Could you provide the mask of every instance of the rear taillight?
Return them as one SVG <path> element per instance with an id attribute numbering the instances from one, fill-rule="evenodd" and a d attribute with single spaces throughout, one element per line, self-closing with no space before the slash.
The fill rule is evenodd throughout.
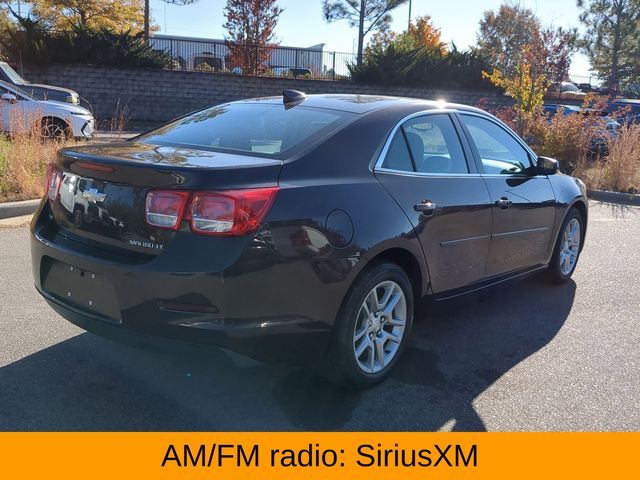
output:
<path id="1" fill-rule="evenodd" d="M 47 168 L 47 177 L 45 188 L 45 194 L 51 201 L 55 201 L 57 199 L 62 181 L 62 172 L 56 169 L 53 163 L 50 163 Z"/>
<path id="2" fill-rule="evenodd" d="M 192 199 L 189 214 L 192 231 L 200 234 L 238 236 L 250 233 L 258 229 L 271 206 L 278 191 L 277 187 L 264 188 L 218 192 L 195 192 Z"/>
<path id="3" fill-rule="evenodd" d="M 179 228 L 189 197 L 189 192 L 179 191 L 152 191 L 147 193 L 145 208 L 145 218 L 147 223 L 152 226 L 162 228 L 176 230 Z"/>
<path id="4" fill-rule="evenodd" d="M 268 187 L 252 189 L 214 192 L 158 191 L 152 191 L 147 194 L 145 215 L 148 224 L 155 227 L 177 230 L 183 217 L 190 221 L 192 231 L 199 234 L 225 236 L 241 236 L 253 232 L 258 229 L 274 201 L 279 187 Z"/>

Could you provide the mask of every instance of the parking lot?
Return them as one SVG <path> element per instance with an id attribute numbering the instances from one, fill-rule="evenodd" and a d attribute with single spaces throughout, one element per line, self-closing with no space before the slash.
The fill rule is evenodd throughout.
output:
<path id="1" fill-rule="evenodd" d="M 285 365 L 266 365 L 216 349 L 195 351 L 161 343 L 154 348 L 144 350 L 106 340 L 81 331 L 54 313 L 36 292 L 32 284 L 27 227 L 0 228 L 0 430 L 504 430 L 640 430 L 640 209 L 593 203 L 587 242 L 573 281 L 557 288 L 535 277 L 446 302 L 425 302 L 419 310 L 410 345 L 388 382 L 364 392 L 346 391 L 333 386 L 308 369 Z"/>

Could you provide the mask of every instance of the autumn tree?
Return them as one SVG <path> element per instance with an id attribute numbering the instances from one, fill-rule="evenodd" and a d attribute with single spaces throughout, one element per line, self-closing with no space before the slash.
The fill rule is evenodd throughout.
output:
<path id="1" fill-rule="evenodd" d="M 0 35 L 8 30 L 13 27 L 14 22 L 12 20 L 9 14 L 8 9 L 3 8 L 3 4 L 0 4 Z"/>
<path id="2" fill-rule="evenodd" d="M 549 87 L 550 81 L 545 75 L 535 71 L 534 67 L 535 63 L 532 59 L 536 54 L 529 46 L 525 46 L 517 64 L 510 70 L 508 74 L 498 69 L 494 69 L 492 73 L 483 72 L 483 76 L 488 79 L 494 85 L 504 90 L 505 94 L 511 97 L 514 101 L 514 108 L 517 114 L 516 122 L 525 122 L 529 119 L 530 115 L 540 110 L 544 101 L 544 96 Z"/>
<path id="3" fill-rule="evenodd" d="M 276 4 L 276 0 L 228 0 L 224 12 L 226 20 L 224 27 L 227 31 L 227 46 L 230 51 L 231 63 L 241 68 L 244 73 L 257 74 L 268 66 L 271 52 L 275 44 L 275 30 L 279 17 L 283 10 Z"/>
<path id="4" fill-rule="evenodd" d="M 544 97 L 552 83 L 560 82 L 566 79 L 571 62 L 571 56 L 576 48 L 576 32 L 560 29 L 546 28 L 540 32 L 540 38 L 536 42 L 524 46 L 514 67 L 506 72 L 496 68 L 490 73 L 485 72 L 483 75 L 494 85 L 504 90 L 506 94 L 514 99 L 516 110 L 521 119 L 541 109 Z"/>
<path id="5" fill-rule="evenodd" d="M 587 29 L 581 44 L 590 59 L 591 65 L 601 79 L 605 80 L 611 91 L 617 89 L 620 83 L 629 83 L 636 80 L 640 75 L 640 0 L 577 0 L 577 5 L 581 10 L 580 19 Z"/>
<path id="6" fill-rule="evenodd" d="M 494 68 L 506 74 L 512 74 L 519 63 L 526 46 L 534 44 L 540 45 L 541 39 L 541 23 L 532 10 L 523 7 L 518 3 L 507 2 L 502 4 L 497 11 L 485 11 L 480 23 L 479 31 L 477 36 L 479 52 L 485 57 Z"/>
<path id="7" fill-rule="evenodd" d="M 573 55 L 578 50 L 577 41 L 578 37 L 577 30 L 573 29 L 567 30 L 561 27 L 557 28 L 547 27 L 542 29 L 540 36 L 540 43 L 537 45 L 533 43 L 532 48 L 538 48 L 538 53 L 534 60 L 537 66 L 547 77 L 551 82 L 556 83 L 565 81 L 568 77 Z"/>
<path id="8" fill-rule="evenodd" d="M 515 58 L 511 67 L 506 70 L 494 68 L 492 72 L 482 74 L 494 85 L 504 90 L 506 94 L 514 99 L 517 120 L 526 123 L 531 115 L 540 111 L 544 101 L 544 97 L 552 83 L 564 81 L 567 77 L 571 62 L 571 57 L 576 49 L 576 32 L 557 28 L 548 27 L 533 31 L 530 43 L 523 45 L 521 50 Z"/>
<path id="9" fill-rule="evenodd" d="M 485 72 L 484 76 L 494 85 L 502 89 L 514 99 L 516 111 L 521 120 L 527 121 L 527 117 L 541 109 L 544 97 L 552 83 L 564 81 L 568 74 L 572 56 L 576 49 L 577 34 L 575 30 L 566 30 L 562 28 L 543 27 L 539 20 L 531 10 L 523 7 L 518 3 L 509 2 L 501 4 L 497 12 L 487 11 L 481 20 L 478 36 L 478 49 L 492 67 L 492 72 Z"/>
<path id="10" fill-rule="evenodd" d="M 54 30 L 67 30 L 71 28 L 94 29 L 106 28 L 113 31 L 126 31 L 139 32 L 143 30 L 144 15 L 143 0 L 27 0 L 23 2 L 29 6 L 31 16 L 41 21 L 46 28 Z"/>
<path id="11" fill-rule="evenodd" d="M 390 24 L 392 20 L 390 12 L 399 6 L 407 2 L 407 0 L 323 0 L 323 14 L 326 21 L 331 22 L 342 20 L 348 20 L 350 27 L 358 27 L 358 38 L 357 61 L 358 66 L 362 61 L 362 57 L 364 48 L 364 40 L 367 35 L 372 32 L 388 30 Z"/>
<path id="12" fill-rule="evenodd" d="M 446 54 L 446 46 L 441 37 L 441 30 L 434 25 L 430 16 L 427 15 L 419 17 L 414 21 L 409 22 L 408 30 L 399 35 L 400 41 L 405 41 L 415 48 L 422 48 L 430 52 L 438 52 L 442 54 Z"/>

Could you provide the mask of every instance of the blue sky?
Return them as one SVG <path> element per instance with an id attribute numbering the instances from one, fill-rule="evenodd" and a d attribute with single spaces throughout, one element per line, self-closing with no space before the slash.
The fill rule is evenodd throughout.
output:
<path id="1" fill-rule="evenodd" d="M 282 45 L 304 47 L 325 43 L 325 50 L 352 52 L 355 48 L 356 29 L 351 29 L 346 21 L 327 24 L 322 17 L 321 0 L 281 0 L 277 3 L 285 9 L 280 18 L 277 29 L 278 39 Z M 462 49 L 474 43 L 479 20 L 485 10 L 498 8 L 502 0 L 413 0 L 412 17 L 428 14 L 442 31 L 443 39 L 448 42 L 453 41 Z M 226 0 L 201 0 L 196 4 L 185 6 L 168 5 L 160 0 L 151 0 L 152 14 L 162 33 L 174 35 L 215 38 L 223 38 L 225 32 L 222 26 L 224 22 L 223 11 Z M 533 10 L 541 19 L 544 24 L 567 27 L 580 27 L 576 0 L 520 0 L 520 3 Z M 393 12 L 394 21 L 392 28 L 397 31 L 405 30 L 408 17 L 408 5 L 403 5 Z M 581 55 L 576 55 L 571 70 L 572 75 L 589 75 L 589 66 L 587 59 Z"/>

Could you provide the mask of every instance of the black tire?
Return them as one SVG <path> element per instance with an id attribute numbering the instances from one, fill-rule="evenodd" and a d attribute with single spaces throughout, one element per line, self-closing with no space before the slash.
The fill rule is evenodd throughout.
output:
<path id="1" fill-rule="evenodd" d="M 83 220 L 83 212 L 80 208 L 76 208 L 74 212 L 73 217 L 73 222 L 76 227 L 78 227 L 82 226 Z"/>
<path id="2" fill-rule="evenodd" d="M 380 262 L 371 265 L 357 279 L 347 295 L 336 321 L 333 340 L 323 373 L 333 381 L 349 388 L 366 388 L 381 382 L 389 375 L 402 352 L 410 334 L 414 311 L 414 295 L 410 280 L 404 270 L 396 264 L 389 262 Z M 380 371 L 373 373 L 367 373 L 359 366 L 354 347 L 355 331 L 357 322 L 362 322 L 361 314 L 361 307 L 372 290 L 385 282 L 392 282 L 399 286 L 404 296 L 404 309 L 406 318 L 400 342 L 392 342 L 393 346 L 398 345 L 392 358 Z M 383 323 L 383 328 L 394 329 L 394 327 Z M 370 354 L 375 353 L 372 346 Z"/>
<path id="3" fill-rule="evenodd" d="M 552 283 L 559 284 L 567 282 L 571 277 L 578 263 L 579 257 L 584 239 L 584 227 L 582 215 L 576 208 L 572 208 L 566 216 L 559 231 L 555 244 L 554 250 L 546 275 L 547 280 Z M 569 271 L 563 271 L 561 264 L 561 254 L 563 246 L 563 236 L 566 229 L 569 224 L 574 219 L 578 221 L 580 230 L 580 242 L 574 264 Z"/>
<path id="4" fill-rule="evenodd" d="M 70 137 L 69 126 L 63 120 L 55 118 L 43 118 L 41 124 L 41 134 L 44 139 L 58 141 L 63 141 Z"/>

